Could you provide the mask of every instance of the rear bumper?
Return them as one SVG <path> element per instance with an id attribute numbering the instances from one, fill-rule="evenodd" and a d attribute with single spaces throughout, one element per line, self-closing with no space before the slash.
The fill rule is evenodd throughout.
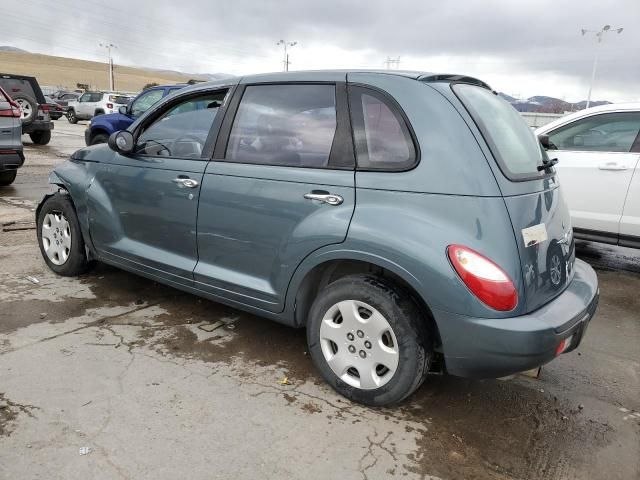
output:
<path id="1" fill-rule="evenodd" d="M 37 121 L 37 120 L 32 123 L 28 125 L 23 125 L 22 130 L 22 134 L 29 134 L 37 131 L 48 130 L 54 130 L 54 125 L 52 121 Z"/>
<path id="2" fill-rule="evenodd" d="M 24 156 L 22 150 L 18 150 L 14 153 L 0 153 L 0 172 L 10 170 L 14 170 L 21 167 L 24 162 Z"/>
<path id="3" fill-rule="evenodd" d="M 581 343 L 587 327 L 597 308 L 599 294 L 597 277 L 593 269 L 583 261 L 576 259 L 574 277 L 565 291 L 549 303 L 529 314 L 512 318 L 490 319 L 474 318 L 437 310 L 433 311 L 440 333 L 447 372 L 453 375 L 477 378 L 496 378 L 538 367 L 554 359 L 559 345 L 564 339 L 571 339 L 563 354 L 573 350 Z"/>

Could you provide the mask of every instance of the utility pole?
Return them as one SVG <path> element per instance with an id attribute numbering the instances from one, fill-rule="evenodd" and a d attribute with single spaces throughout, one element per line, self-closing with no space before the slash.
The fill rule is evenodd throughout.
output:
<path id="1" fill-rule="evenodd" d="M 107 49 L 108 53 L 108 57 L 109 79 L 110 90 L 113 91 L 115 82 L 114 81 L 114 77 L 113 62 L 111 54 L 111 48 L 117 48 L 117 46 L 112 43 L 99 43 L 99 46 Z"/>
<path id="2" fill-rule="evenodd" d="M 609 25 L 605 25 L 602 29 L 598 31 L 594 31 L 585 29 L 581 29 L 582 36 L 584 36 L 588 33 L 590 34 L 594 34 L 597 40 L 595 48 L 594 58 L 591 78 L 587 100 L 586 107 L 584 108 L 589 108 L 591 99 L 592 90 L 596 74 L 598 61 L 599 48 L 603 38 L 605 34 L 609 32 L 614 31 L 619 35 L 623 30 L 623 28 L 613 28 Z"/>
<path id="3" fill-rule="evenodd" d="M 284 53 L 283 61 L 284 71 L 289 71 L 289 56 L 287 51 L 288 47 L 292 47 L 298 44 L 296 43 L 298 42 L 289 42 L 281 39 L 276 45 L 283 45 Z"/>
<path id="4" fill-rule="evenodd" d="M 385 62 L 383 63 L 386 65 L 386 69 L 388 70 L 392 69 L 392 65 L 394 69 L 399 69 L 400 63 L 400 55 L 395 58 L 388 56 Z"/>

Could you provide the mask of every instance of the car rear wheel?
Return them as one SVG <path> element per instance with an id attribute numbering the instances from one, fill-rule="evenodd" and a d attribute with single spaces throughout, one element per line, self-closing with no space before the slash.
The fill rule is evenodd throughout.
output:
<path id="1" fill-rule="evenodd" d="M 312 359 L 326 381 L 339 393 L 354 401 L 373 406 L 380 406 L 398 403 L 415 391 L 425 379 L 433 353 L 433 343 L 428 324 L 429 319 L 425 318 L 412 298 L 400 288 L 378 277 L 370 275 L 351 275 L 330 284 L 320 292 L 311 309 L 307 327 L 307 338 Z"/>
<path id="2" fill-rule="evenodd" d="M 73 109 L 69 109 L 67 112 L 67 118 L 70 124 L 76 124 L 78 120 L 75 112 Z"/>
<path id="3" fill-rule="evenodd" d="M 30 125 L 35 119 L 37 115 L 38 105 L 36 101 L 31 97 L 26 95 L 22 95 L 18 94 L 13 97 L 13 100 L 18 104 L 21 109 L 22 113 L 21 121 L 24 126 Z"/>
<path id="4" fill-rule="evenodd" d="M 32 132 L 29 136 L 34 143 L 38 145 L 46 145 L 50 142 L 51 138 L 51 130 L 40 130 L 38 131 Z"/>
<path id="5" fill-rule="evenodd" d="M 97 134 L 90 140 L 90 145 L 94 145 L 103 143 L 107 143 L 109 136 L 106 134 Z"/>
<path id="6" fill-rule="evenodd" d="M 37 221 L 37 233 L 39 246 L 43 257 L 49 268 L 59 275 L 68 276 L 78 275 L 86 271 L 89 265 L 85 253 L 85 247 L 77 216 L 69 196 L 58 192 L 46 200 L 39 211 Z"/>
<path id="7" fill-rule="evenodd" d="M 8 185 L 12 184 L 15 179 L 17 174 L 17 170 L 10 170 L 8 171 L 0 172 L 0 186 L 8 186 Z"/>

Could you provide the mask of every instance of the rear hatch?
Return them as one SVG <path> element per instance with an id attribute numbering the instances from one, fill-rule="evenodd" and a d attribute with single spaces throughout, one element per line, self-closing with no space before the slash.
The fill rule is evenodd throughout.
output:
<path id="1" fill-rule="evenodd" d="M 530 312 L 549 302 L 563 291 L 572 279 L 575 251 L 570 215 L 553 167 L 544 168 L 549 158 L 532 131 L 513 107 L 488 89 L 468 84 L 453 84 L 453 91 L 462 102 L 473 119 L 485 140 L 495 161 L 492 166 L 501 189 L 506 206 L 510 216 L 519 251 L 524 291 L 520 292 L 520 304 L 526 312 Z"/>

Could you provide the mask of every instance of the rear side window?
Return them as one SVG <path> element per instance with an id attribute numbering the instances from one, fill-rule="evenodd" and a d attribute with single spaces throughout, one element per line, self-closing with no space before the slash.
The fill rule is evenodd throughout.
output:
<path id="1" fill-rule="evenodd" d="M 282 85 L 263 85 L 247 86 L 241 101 L 230 133 L 226 156 L 227 161 L 258 164 L 324 168 L 329 165 L 329 159 L 337 125 L 335 86 L 326 84 L 284 84 Z"/>
<path id="2" fill-rule="evenodd" d="M 349 88 L 349 95 L 350 107 L 357 157 L 358 168 L 368 170 L 405 170 L 414 166 L 416 162 L 416 149 L 407 125 L 397 105 L 383 93 L 364 87 L 355 86 Z"/>
<path id="3" fill-rule="evenodd" d="M 143 155 L 173 157 L 191 159 L 197 159 L 201 157 L 208 136 L 219 109 L 223 102 L 227 91 L 221 91 L 189 98 L 172 106 L 162 115 L 145 128 L 137 140 L 135 153 Z"/>
<path id="4" fill-rule="evenodd" d="M 487 89 L 469 84 L 454 84 L 453 89 L 455 93 L 462 102 L 474 120 L 491 149 L 493 154 L 505 176 L 512 180 L 524 180 L 542 177 L 544 173 L 537 170 L 547 156 L 538 140 L 521 116 L 510 104 Z"/>
<path id="5" fill-rule="evenodd" d="M 129 97 L 118 95 L 109 95 L 109 101 L 117 104 L 121 104 L 126 105 L 129 101 Z"/>
<path id="6" fill-rule="evenodd" d="M 621 112 L 619 113 L 605 113 L 577 120 L 559 128 L 549 134 L 550 145 L 552 149 L 578 151 L 621 152 L 630 152 L 640 130 L 640 112 Z"/>

